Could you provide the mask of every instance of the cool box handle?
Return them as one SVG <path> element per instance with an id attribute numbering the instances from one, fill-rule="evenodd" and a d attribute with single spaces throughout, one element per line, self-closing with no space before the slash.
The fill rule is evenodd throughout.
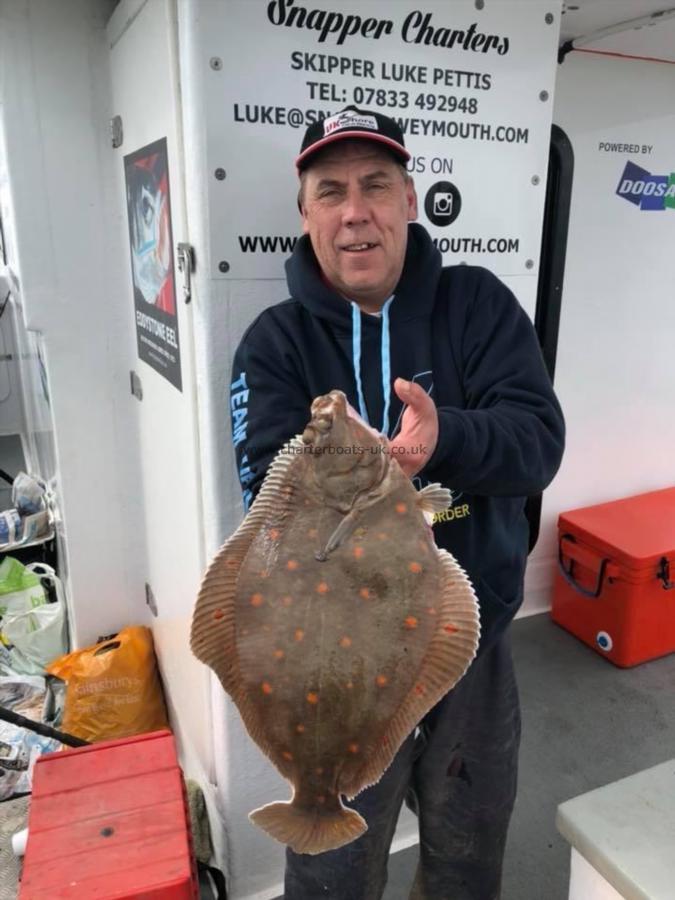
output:
<path id="1" fill-rule="evenodd" d="M 607 566 L 609 559 L 601 558 L 595 589 L 591 590 L 581 586 L 574 577 L 574 563 L 578 562 L 589 567 L 589 560 L 596 562 L 598 558 L 594 556 L 588 551 L 576 546 L 576 538 L 570 534 L 560 535 L 558 559 L 560 572 L 568 583 L 578 592 L 587 597 L 595 599 L 600 595 L 603 585 Z M 568 542 L 565 548 L 564 553 L 570 560 L 568 569 L 566 567 L 563 558 L 563 541 Z"/>
<path id="2" fill-rule="evenodd" d="M 663 582 L 663 590 L 670 590 L 675 589 L 675 581 L 670 581 L 670 564 L 667 557 L 661 557 L 659 564 L 659 569 L 656 576 Z"/>

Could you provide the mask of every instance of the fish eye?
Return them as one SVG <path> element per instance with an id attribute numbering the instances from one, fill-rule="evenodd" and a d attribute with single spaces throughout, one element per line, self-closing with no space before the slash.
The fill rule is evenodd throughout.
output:
<path id="1" fill-rule="evenodd" d="M 325 416 L 317 416 L 314 421 L 314 425 L 317 429 L 323 433 L 329 431 L 332 425 L 332 418 Z"/>

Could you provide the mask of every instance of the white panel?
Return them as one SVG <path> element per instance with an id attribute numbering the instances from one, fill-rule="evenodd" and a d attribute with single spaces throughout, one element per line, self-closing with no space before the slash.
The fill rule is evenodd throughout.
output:
<path id="1" fill-rule="evenodd" d="M 196 745 L 202 763 L 210 768 L 211 745 L 207 671 L 191 654 L 188 643 L 191 615 L 204 565 L 199 474 L 199 459 L 192 346 L 191 308 L 183 303 L 178 272 L 174 256 L 177 294 L 176 300 L 182 369 L 182 392 L 153 368 L 136 358 L 128 362 L 140 375 L 144 399 L 136 405 L 138 446 L 134 449 L 141 474 L 143 521 L 128 524 L 145 537 L 146 575 L 158 607 L 158 618 L 153 624 L 156 646 L 176 728 L 184 746 Z M 151 0 L 141 5 L 135 0 L 119 4 L 107 28 L 111 49 L 113 111 L 123 119 L 124 141 L 116 152 L 117 198 L 122 215 L 118 223 L 128 277 L 125 298 L 130 323 L 135 318 L 126 212 L 123 157 L 164 137 L 167 141 L 171 207 L 174 243 L 187 239 L 185 219 L 178 81 L 175 54 L 176 31 L 171 0 Z"/>
<path id="2" fill-rule="evenodd" d="M 473 0 L 428 0 L 422 13 L 406 3 L 356 2 L 291 5 L 288 1 L 207 0 L 201 5 L 208 24 L 206 99 L 212 275 L 238 279 L 278 278 L 298 230 L 296 201 L 297 179 L 292 165 L 307 125 L 350 104 L 386 113 L 400 120 L 412 158 L 408 168 L 416 176 L 421 218 L 447 259 L 486 265 L 498 274 L 535 273 L 538 260 L 543 199 L 547 165 L 560 4 L 511 0 L 477 9 Z M 458 217 L 430 216 L 444 181 L 457 190 L 453 203 Z M 226 179 L 219 181 L 212 175 L 218 167 L 226 171 Z M 301 11 L 317 8 L 312 18 Z"/>
<path id="3" fill-rule="evenodd" d="M 556 383 L 568 422 L 567 448 L 560 475 L 552 488 L 559 509 L 566 509 L 675 484 L 675 419 L 673 411 L 675 307 L 672 301 L 672 249 L 675 242 L 675 208 L 644 210 L 617 194 L 629 162 L 655 175 L 669 176 L 675 169 L 672 137 L 675 132 L 675 68 L 647 63 L 626 64 L 612 59 L 577 55 L 569 58 L 560 69 L 556 100 L 556 119 L 571 139 L 576 160 L 556 375 Z"/>

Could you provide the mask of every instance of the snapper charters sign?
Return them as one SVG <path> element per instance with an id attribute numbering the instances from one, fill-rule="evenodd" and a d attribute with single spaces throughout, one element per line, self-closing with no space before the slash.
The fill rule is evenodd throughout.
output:
<path id="1" fill-rule="evenodd" d="M 273 25 L 302 28 L 318 32 L 318 43 L 326 42 L 331 37 L 337 46 L 344 44 L 348 38 L 355 36 L 377 40 L 394 32 L 396 27 L 393 20 L 353 14 L 322 8 L 306 8 L 292 0 L 272 0 L 267 7 L 267 16 Z M 400 37 L 404 42 L 449 47 L 459 46 L 466 50 L 487 52 L 493 47 L 501 56 L 509 50 L 509 38 L 496 35 L 487 35 L 477 30 L 477 23 L 471 23 L 467 29 L 455 28 L 444 25 L 437 27 L 433 21 L 433 13 L 414 9 L 404 19 L 400 28 Z"/>
<path id="2" fill-rule="evenodd" d="M 412 157 L 407 166 L 416 183 L 421 221 L 448 262 L 482 264 L 498 274 L 536 277 L 547 170 L 560 15 L 560 1 L 501 0 L 478 7 L 474 0 L 430 0 L 426 2 L 359 0 L 204 0 L 203 12 L 210 64 L 205 83 L 208 170 L 225 170 L 226 178 L 210 180 L 209 205 L 212 277 L 239 279 L 284 278 L 283 265 L 302 231 L 296 201 L 298 183 L 294 163 L 307 125 L 328 118 L 327 128 L 350 105 L 365 115 L 375 110 L 397 119 Z"/>

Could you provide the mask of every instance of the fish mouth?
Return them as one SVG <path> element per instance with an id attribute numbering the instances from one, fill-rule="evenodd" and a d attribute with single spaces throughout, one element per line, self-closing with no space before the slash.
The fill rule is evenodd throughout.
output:
<path id="1" fill-rule="evenodd" d="M 317 442 L 331 431 L 336 418 L 347 416 L 347 405 L 346 398 L 343 392 L 338 390 L 334 390 L 327 394 L 316 398 L 311 407 L 311 419 L 305 428 L 301 437 L 304 443 L 308 444 Z"/>

